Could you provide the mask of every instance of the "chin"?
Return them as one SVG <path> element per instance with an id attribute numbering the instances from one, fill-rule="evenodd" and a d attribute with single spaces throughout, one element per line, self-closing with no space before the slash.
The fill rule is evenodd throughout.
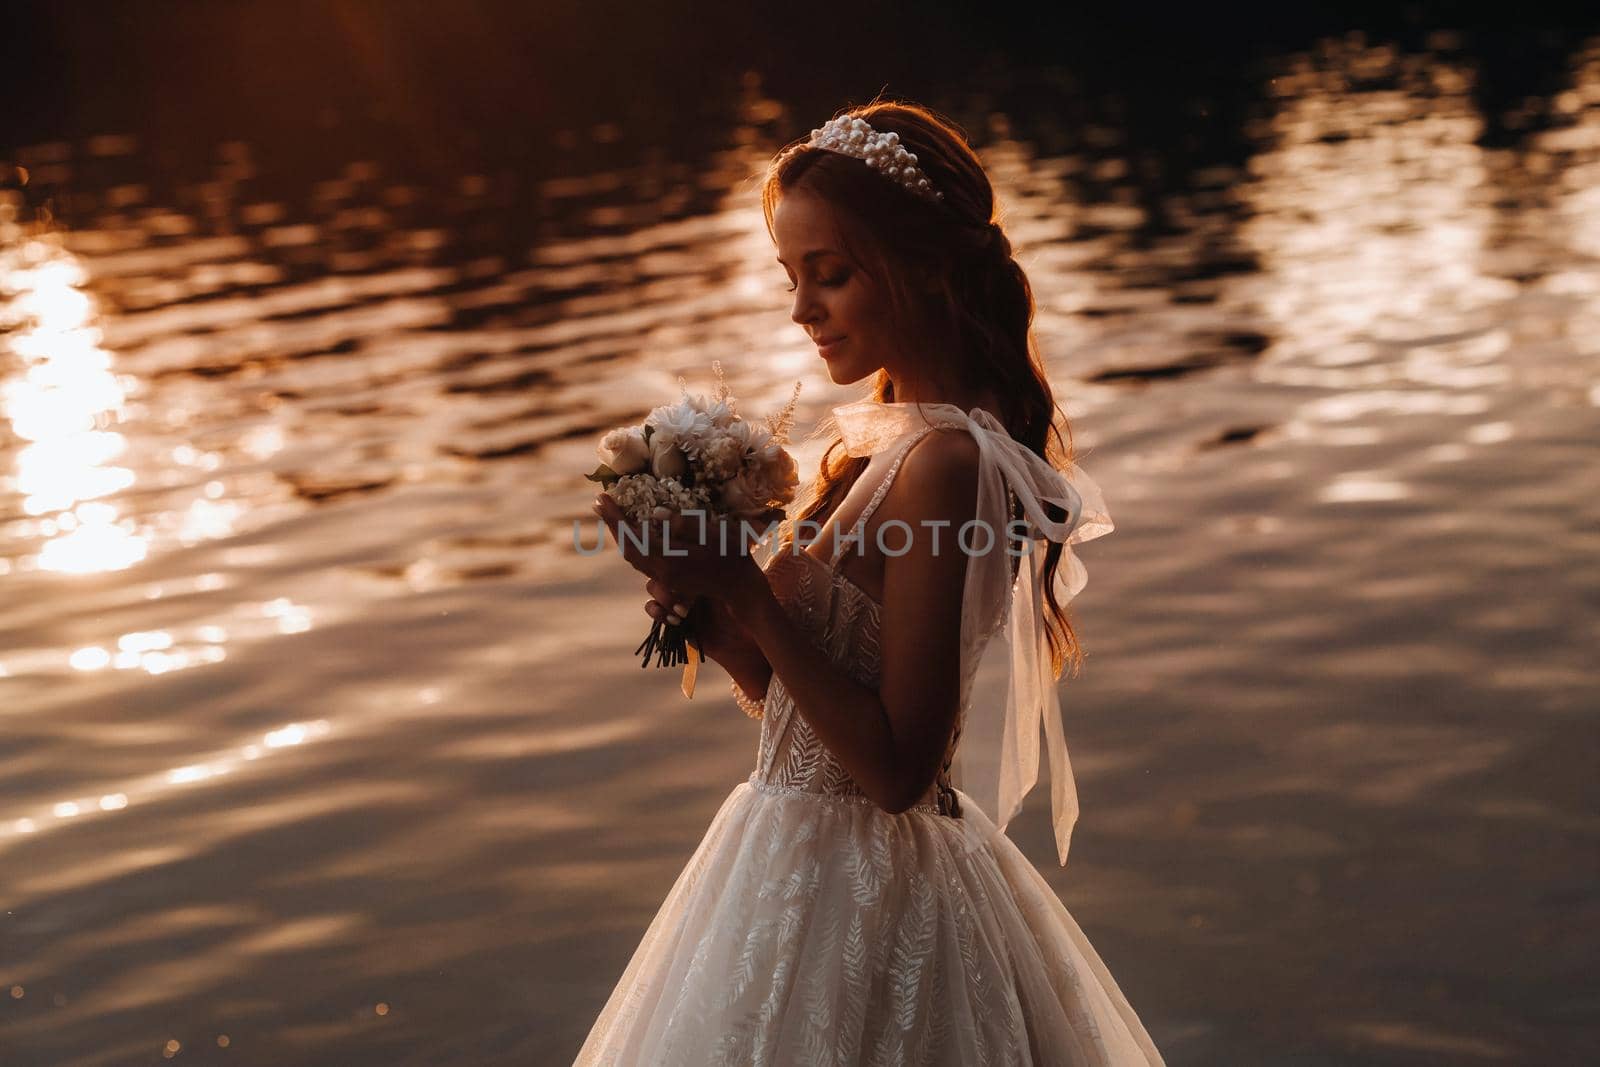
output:
<path id="1" fill-rule="evenodd" d="M 853 365 L 847 361 L 823 359 L 831 380 L 838 385 L 853 385 L 871 376 L 876 372 L 877 368 L 863 369 Z"/>

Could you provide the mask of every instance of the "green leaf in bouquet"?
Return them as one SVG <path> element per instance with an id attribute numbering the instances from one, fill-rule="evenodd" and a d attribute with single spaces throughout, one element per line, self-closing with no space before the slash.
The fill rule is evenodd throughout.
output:
<path id="1" fill-rule="evenodd" d="M 615 482 L 620 480 L 621 476 L 606 464 L 602 463 L 591 473 L 584 476 L 587 480 L 599 482 L 608 487 Z"/>

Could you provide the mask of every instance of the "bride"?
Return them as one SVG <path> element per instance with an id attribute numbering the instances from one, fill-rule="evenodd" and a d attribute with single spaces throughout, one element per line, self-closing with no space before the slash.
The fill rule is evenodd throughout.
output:
<path id="1" fill-rule="evenodd" d="M 1032 341 L 1033 294 L 995 215 L 994 190 L 975 153 L 951 124 L 920 105 L 880 101 L 840 115 L 774 157 L 763 190 L 764 212 L 794 294 L 793 318 L 816 343 L 834 383 L 873 379 L 869 398 L 834 408 L 825 422 L 835 433 L 811 491 L 796 503 L 765 566 L 676 522 L 668 555 L 619 540 L 628 561 L 646 577 L 652 617 L 679 617 L 699 598 L 696 627 L 704 652 L 728 670 L 736 702 L 762 725 L 754 772 L 730 792 L 654 918 L 577 1056 L 577 1066 L 1148 1065 L 1164 1061 L 1106 967 L 1044 878 L 1003 832 L 1039 775 L 1041 723 L 1045 733 L 1056 847 L 1063 866 L 1078 806 L 1057 702 L 1057 677 L 1082 657 L 1063 608 L 1087 580 L 1070 546 L 1112 531 L 1098 486 L 1069 458 L 1047 459 L 1057 409 Z M 603 493 L 595 508 L 615 535 L 624 515 Z"/>

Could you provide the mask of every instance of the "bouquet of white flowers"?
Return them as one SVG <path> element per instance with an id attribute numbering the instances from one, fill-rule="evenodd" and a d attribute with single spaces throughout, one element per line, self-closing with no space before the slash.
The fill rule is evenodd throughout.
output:
<path id="1" fill-rule="evenodd" d="M 682 400 L 653 409 L 641 425 L 618 427 L 605 433 L 597 446 L 601 465 L 585 478 L 600 483 L 634 524 L 661 521 L 664 537 L 668 522 L 680 514 L 700 514 L 703 524 L 722 519 L 739 521 L 741 530 L 749 531 L 752 520 L 768 523 L 783 516 L 785 507 L 794 500 L 798 484 L 797 464 L 785 448 L 801 383 L 784 409 L 758 425 L 741 418 L 724 380 L 720 361 L 712 362 L 719 386 L 709 401 L 703 394 L 691 395 L 681 376 Z M 669 625 L 659 618 L 635 654 L 643 652 L 642 669 L 655 654 L 658 667 L 684 665 L 683 692 L 692 697 L 697 663 L 687 655 L 691 645 L 702 663 L 705 657 L 693 631 L 698 600 L 680 624 Z"/>

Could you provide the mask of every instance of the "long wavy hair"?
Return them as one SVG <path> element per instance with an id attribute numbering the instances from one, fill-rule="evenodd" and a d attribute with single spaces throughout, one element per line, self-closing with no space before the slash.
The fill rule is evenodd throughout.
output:
<path id="1" fill-rule="evenodd" d="M 824 200 L 841 220 L 840 240 L 856 268 L 886 292 L 891 325 L 912 351 L 943 361 L 964 387 L 995 393 L 1003 410 L 995 412 L 1013 438 L 1059 469 L 1075 459 L 1070 423 L 1056 405 L 1032 332 L 1035 305 L 1031 287 L 997 215 L 994 190 L 984 168 L 958 125 L 923 105 L 878 99 L 867 105 L 838 113 L 865 119 L 876 132 L 894 132 L 943 199 L 935 204 L 912 194 L 855 158 L 794 141 L 775 156 L 761 188 L 767 232 L 776 243 L 773 212 L 785 193 L 801 190 Z M 866 467 L 870 457 L 850 457 L 835 426 L 815 478 L 777 534 L 781 550 L 791 550 L 799 521 L 826 522 Z M 1059 679 L 1068 663 L 1074 676 L 1081 670 L 1083 655 L 1069 617 L 1054 595 L 1054 578 L 1064 550 L 1051 541 L 1044 561 L 1045 614 L 1054 675 Z M 895 402 L 890 374 L 879 369 L 867 395 L 877 402 Z M 1045 502 L 1050 519 L 1064 521 L 1065 509 Z M 1013 497 L 1012 519 L 1022 517 Z M 1013 556 L 1013 576 L 1023 557 Z"/>

